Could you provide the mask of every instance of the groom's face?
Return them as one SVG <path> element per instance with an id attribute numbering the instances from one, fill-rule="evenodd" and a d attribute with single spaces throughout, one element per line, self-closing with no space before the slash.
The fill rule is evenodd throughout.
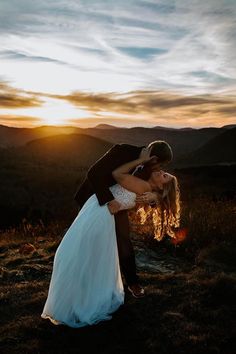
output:
<path id="1" fill-rule="evenodd" d="M 152 166 L 152 171 L 155 172 L 153 171 L 157 172 L 161 170 L 162 169 L 162 165 L 159 163 L 156 164 Z"/>
<path id="2" fill-rule="evenodd" d="M 157 163 L 153 164 L 152 167 L 152 171 L 159 171 L 163 169 L 169 162 L 170 161 L 158 161 L 159 160 L 157 156 L 156 155 L 157 160 Z M 155 156 L 154 154 L 153 156 Z"/>
<path id="3" fill-rule="evenodd" d="M 152 170 L 155 171 L 159 171 L 163 169 L 167 165 L 171 162 L 167 160 L 163 161 L 160 161 L 158 157 L 159 156 L 154 155 L 154 154 L 152 155 L 152 147 L 149 147 L 149 156 L 154 156 L 156 157 L 157 161 L 157 163 L 152 166 Z"/>

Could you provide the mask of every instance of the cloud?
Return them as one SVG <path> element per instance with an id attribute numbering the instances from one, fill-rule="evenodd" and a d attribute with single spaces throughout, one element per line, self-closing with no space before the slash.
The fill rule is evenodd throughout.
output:
<path id="1" fill-rule="evenodd" d="M 159 124 L 171 126 L 184 126 L 188 125 L 197 127 L 206 125 L 219 126 L 226 124 L 230 124 L 235 121 L 236 103 L 236 95 L 227 96 L 225 95 L 194 95 L 189 96 L 163 91 L 135 91 L 122 94 L 117 93 L 101 94 L 92 94 L 81 92 L 75 92 L 69 95 L 49 95 L 60 100 L 65 100 L 77 107 L 89 111 L 103 119 L 105 114 L 109 114 L 112 121 L 112 114 L 121 115 L 120 119 L 125 121 L 124 116 L 129 122 L 132 120 L 135 126 L 135 120 L 145 122 L 148 124 Z"/>
<path id="2" fill-rule="evenodd" d="M 39 118 L 30 116 L 26 116 L 10 115 L 5 115 L 0 114 L 0 124 L 12 127 L 21 127 L 23 126 L 28 128 L 29 127 L 34 127 L 42 125 L 42 120 Z"/>
<path id="3" fill-rule="evenodd" d="M 42 0 L 38 2 L 25 0 L 0 1 L 0 78 L 14 84 L 18 90 L 5 85 L 1 90 L 0 108 L 14 109 L 32 107 L 40 108 L 44 104 L 44 117 L 47 109 L 44 101 L 45 97 L 66 101 L 74 107 L 85 109 L 92 115 L 102 119 L 127 119 L 131 125 L 134 120 L 150 124 L 193 126 L 213 125 L 235 121 L 236 61 L 236 3 L 231 0 L 209 0 L 204 2 L 195 0 L 146 0 L 129 1 L 67 0 L 54 1 Z"/>
<path id="4" fill-rule="evenodd" d="M 38 62 L 50 62 L 62 64 L 66 64 L 61 61 L 47 57 L 33 55 L 21 52 L 19 52 L 11 50 L 0 51 L 0 59 L 15 60 L 29 61 Z"/>
<path id="5" fill-rule="evenodd" d="M 152 112 L 156 110 L 166 110 L 174 108 L 198 107 L 199 110 L 199 105 L 205 106 L 210 104 L 216 106 L 222 106 L 233 103 L 233 98 L 228 98 L 224 96 L 209 95 L 193 96 L 186 96 L 175 93 L 173 93 L 162 91 L 134 91 L 123 94 L 115 93 L 93 94 L 81 92 L 75 92 L 69 95 L 48 95 L 51 97 L 68 101 L 78 107 L 85 108 L 96 112 L 107 111 L 125 113 L 137 113 Z"/>
<path id="6" fill-rule="evenodd" d="M 11 109 L 23 108 L 32 107 L 40 107 L 43 103 L 41 99 L 40 99 L 34 94 L 25 92 L 25 91 L 13 88 L 6 83 L 2 82 L 0 82 L 0 109 L 6 109 L 4 108 Z"/>
<path id="7" fill-rule="evenodd" d="M 235 1 L 210 0 L 204 3 L 194 0 L 171 0 L 167 2 L 163 0 L 148 1 L 140 0 L 129 2 L 122 0 L 117 2 L 92 0 L 88 2 L 72 0 L 30 2 L 27 0 L 0 2 L 0 42 L 2 50 L 0 61 L 2 67 L 8 74 L 8 78 L 14 80 L 18 86 L 29 88 L 31 84 L 19 74 L 27 66 L 22 64 L 31 62 L 42 71 L 62 71 L 61 64 L 66 67 L 69 80 L 65 84 L 69 90 L 74 90 L 76 81 L 78 85 L 77 90 L 104 91 L 124 91 L 146 89 L 178 91 L 187 94 L 218 93 L 228 89 L 235 89 L 236 85 L 236 27 L 235 23 L 236 9 Z M 54 78 L 47 75 L 40 80 L 45 92 Z M 35 86 L 40 84 L 36 70 L 31 70 L 31 76 Z M 7 66 L 6 59 L 12 63 Z"/>
<path id="8" fill-rule="evenodd" d="M 119 121 L 122 126 L 129 125 L 129 126 L 142 125 L 159 125 L 179 127 L 187 125 L 197 127 L 209 125 L 216 126 L 235 123 L 236 105 L 236 93 L 231 92 L 231 95 L 223 94 L 186 95 L 168 91 L 140 90 L 123 93 L 114 92 L 102 93 L 93 93 L 78 91 L 62 95 L 16 89 L 5 82 L 0 83 L 0 94 L 1 122 L 21 123 L 28 126 L 48 122 L 63 124 L 76 124 L 77 120 L 82 125 L 82 120 L 87 121 L 90 126 L 92 121 L 102 121 L 112 125 Z"/>

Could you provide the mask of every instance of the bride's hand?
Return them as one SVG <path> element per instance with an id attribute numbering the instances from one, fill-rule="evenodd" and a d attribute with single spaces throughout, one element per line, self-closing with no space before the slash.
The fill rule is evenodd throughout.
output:
<path id="1" fill-rule="evenodd" d="M 150 158 L 150 152 L 148 148 L 144 147 L 141 151 L 139 158 L 143 160 L 143 162 L 145 162 L 149 160 L 150 160 L 151 156 Z"/>
<path id="2" fill-rule="evenodd" d="M 152 204 L 153 204 L 157 203 L 158 199 L 157 198 L 157 194 L 154 192 L 146 192 L 141 195 L 137 195 L 136 200 L 137 203 Z"/>
<path id="3" fill-rule="evenodd" d="M 112 215 L 116 214 L 120 209 L 121 205 L 120 204 L 117 200 L 114 199 L 110 201 L 107 205 L 109 210 Z"/>

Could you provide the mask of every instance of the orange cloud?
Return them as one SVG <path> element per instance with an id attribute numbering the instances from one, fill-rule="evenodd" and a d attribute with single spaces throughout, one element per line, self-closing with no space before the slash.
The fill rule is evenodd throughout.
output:
<path id="1" fill-rule="evenodd" d="M 5 126 L 22 127 L 33 127 L 37 126 L 42 125 L 42 121 L 40 118 L 29 116 L 8 115 L 0 115 L 0 124 L 7 125 Z"/>
<path id="2" fill-rule="evenodd" d="M 35 94 L 26 92 L 22 90 L 16 89 L 3 82 L 0 82 L 0 108 L 3 109 L 12 109 L 21 108 L 34 107 L 38 107 L 42 105 L 43 101 L 38 98 Z"/>
<path id="3" fill-rule="evenodd" d="M 75 92 L 69 95 L 50 95 L 51 97 L 68 101 L 76 106 L 85 108 L 91 111 L 98 112 L 106 111 L 122 113 L 122 114 L 137 113 L 153 113 L 165 110 L 180 109 L 186 109 L 193 112 L 201 113 L 209 109 L 209 108 L 214 111 L 220 109 L 222 113 L 228 112 L 228 106 L 236 108 L 235 97 L 231 95 L 230 97 L 217 95 L 186 96 L 173 93 L 158 91 L 134 91 L 124 94 L 113 93 L 101 94 L 93 94 L 81 92 Z"/>
<path id="4" fill-rule="evenodd" d="M 66 95 L 58 95 L 14 89 L 5 83 L 0 83 L 0 108 L 7 108 L 6 115 L 0 117 L 2 124 L 20 125 L 33 126 L 43 124 L 47 121 L 45 118 L 46 109 L 44 104 L 47 98 L 53 98 L 57 106 L 56 100 L 62 101 L 63 100 L 86 113 L 85 117 L 81 116 L 78 110 L 78 120 L 75 114 L 69 115 L 70 111 L 68 108 L 68 117 L 64 118 L 65 124 L 85 126 L 87 121 L 88 126 L 101 123 L 113 124 L 121 126 L 151 126 L 162 125 L 160 126 L 179 127 L 187 126 L 197 128 L 209 126 L 219 126 L 236 123 L 236 93 L 212 95 L 212 94 L 186 96 L 182 94 L 166 91 L 142 90 L 123 93 L 92 93 L 76 91 Z M 31 107 L 36 107 L 37 111 L 29 113 L 29 117 L 27 117 L 28 110 L 23 112 L 17 112 L 17 108 L 28 108 Z M 44 118 L 40 119 L 40 108 L 44 109 Z M 14 114 L 11 114 L 10 108 L 14 110 Z M 49 123 L 50 121 L 50 109 L 49 111 Z"/>

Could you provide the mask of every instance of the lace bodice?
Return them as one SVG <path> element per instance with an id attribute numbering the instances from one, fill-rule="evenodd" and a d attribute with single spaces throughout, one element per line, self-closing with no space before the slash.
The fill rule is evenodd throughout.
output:
<path id="1" fill-rule="evenodd" d="M 115 199 L 121 204 L 121 208 L 120 210 L 126 209 L 130 209 L 134 207 L 135 205 L 136 194 L 122 187 L 121 185 L 117 184 L 110 187 L 110 191 L 111 191 Z"/>

